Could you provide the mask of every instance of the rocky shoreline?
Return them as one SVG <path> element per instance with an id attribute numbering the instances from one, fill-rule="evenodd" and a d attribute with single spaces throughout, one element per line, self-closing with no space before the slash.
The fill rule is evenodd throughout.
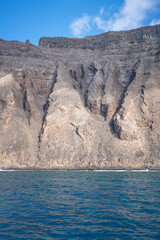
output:
<path id="1" fill-rule="evenodd" d="M 111 171 L 118 171 L 116 172 L 121 171 L 119 172 L 124 171 L 128 171 L 135 172 L 133 171 L 138 171 L 142 172 L 141 171 L 145 172 L 150 171 L 160 171 L 160 168 L 149 167 L 148 169 L 148 167 L 136 168 L 113 168 L 115 167 L 109 168 L 79 168 L 81 167 L 77 168 L 62 168 L 64 167 L 60 168 L 35 168 L 37 167 L 33 168 L 28 167 L 24 168 L 17 168 L 11 167 L 9 168 L 4 168 L 0 169 L 0 171 L 108 171 L 106 172 Z"/>

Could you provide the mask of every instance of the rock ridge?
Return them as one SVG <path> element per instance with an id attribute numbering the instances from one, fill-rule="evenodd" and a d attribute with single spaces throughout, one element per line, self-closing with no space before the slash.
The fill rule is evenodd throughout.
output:
<path id="1" fill-rule="evenodd" d="M 85 38 L 81 39 L 76 38 L 56 37 L 44 37 L 40 38 L 39 42 L 39 46 L 43 47 L 58 48 L 72 48 L 91 49 L 93 50 L 98 48 L 103 49 L 112 44 L 118 44 L 126 42 L 130 44 L 134 44 L 135 42 L 139 42 L 146 41 L 150 39 L 160 40 L 160 27 L 158 24 L 157 26 L 151 27 L 146 27 L 134 30 L 123 31 L 117 32 L 109 32 L 94 36 L 89 36 Z"/>

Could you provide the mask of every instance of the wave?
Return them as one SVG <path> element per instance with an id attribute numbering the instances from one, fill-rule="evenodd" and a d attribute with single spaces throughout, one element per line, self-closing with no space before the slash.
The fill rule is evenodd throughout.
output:
<path id="1" fill-rule="evenodd" d="M 7 169 L 0 169 L 0 171 L 17 171 L 17 170 L 11 169 L 5 170 Z M 18 171 L 19 171 L 20 170 L 18 170 Z"/>
<path id="2" fill-rule="evenodd" d="M 86 172 L 90 171 L 88 172 L 158 172 L 159 170 L 142 169 L 132 169 L 131 170 L 123 169 L 120 170 L 116 169 L 118 170 L 114 169 L 116 170 L 110 169 L 33 169 L 35 170 L 31 169 L 0 169 L 0 171 L 6 172 L 11 171 L 73 171 Z"/>

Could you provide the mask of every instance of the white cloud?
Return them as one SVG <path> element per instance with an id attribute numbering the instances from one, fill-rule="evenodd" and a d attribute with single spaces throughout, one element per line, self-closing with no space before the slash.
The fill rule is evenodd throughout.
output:
<path id="1" fill-rule="evenodd" d="M 100 17 L 98 16 L 93 19 L 93 23 L 95 23 L 99 29 L 104 30 L 102 31 L 107 31 L 108 30 L 107 25 L 107 21 L 104 20 Z"/>
<path id="2" fill-rule="evenodd" d="M 79 37 L 80 37 L 84 34 L 90 31 L 91 28 L 90 23 L 91 17 L 86 14 L 84 14 L 83 17 L 77 19 L 73 21 L 71 25 L 70 24 L 70 29 L 74 36 Z"/>
<path id="3" fill-rule="evenodd" d="M 124 3 L 122 7 L 115 13 L 110 17 L 109 16 L 105 11 L 104 7 L 101 7 L 97 16 L 89 16 L 86 14 L 72 22 L 71 26 L 70 24 L 70 29 L 73 35 L 77 37 L 81 37 L 85 35 L 96 26 L 99 29 L 106 32 L 107 31 L 114 31 L 127 30 L 136 28 L 144 26 L 144 24 L 149 17 L 149 13 L 154 12 L 156 9 L 157 11 L 160 4 L 159 0 L 124 0 Z M 153 25 L 160 24 L 160 19 L 153 19 L 149 25 Z M 109 17 L 108 19 L 106 18 Z"/>
<path id="4" fill-rule="evenodd" d="M 99 13 L 101 17 L 104 13 L 104 9 L 105 8 L 101 7 Z"/>
<path id="5" fill-rule="evenodd" d="M 121 9 L 116 13 L 108 20 L 106 21 L 101 18 L 103 17 L 95 17 L 94 20 L 98 28 L 104 31 L 108 31 L 111 30 L 115 31 L 122 30 L 126 30 L 140 27 L 147 16 L 147 13 L 156 6 L 157 1 L 145 0 L 125 0 L 125 2 Z"/>
<path id="6" fill-rule="evenodd" d="M 152 25 L 156 25 L 160 24 L 160 19 L 156 20 L 157 19 L 153 19 L 150 24 L 152 27 Z"/>

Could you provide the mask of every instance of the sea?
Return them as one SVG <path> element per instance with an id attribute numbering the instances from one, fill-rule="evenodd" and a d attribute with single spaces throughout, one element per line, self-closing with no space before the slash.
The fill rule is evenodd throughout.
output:
<path id="1" fill-rule="evenodd" d="M 30 240 L 73 239 L 130 240 L 134 239 L 139 240 L 160 240 L 160 172 L 152 171 L 0 171 L 0 240 Z"/>

